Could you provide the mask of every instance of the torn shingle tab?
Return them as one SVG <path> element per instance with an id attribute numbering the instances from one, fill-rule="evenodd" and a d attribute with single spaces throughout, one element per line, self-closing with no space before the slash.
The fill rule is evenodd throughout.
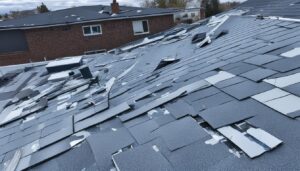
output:
<path id="1" fill-rule="evenodd" d="M 195 120 L 190 117 L 186 117 L 170 123 L 159 128 L 154 131 L 153 130 L 153 134 L 162 138 L 165 142 L 168 148 L 172 151 L 181 148 L 199 140 L 204 137 L 208 135 L 207 134 L 204 130 Z"/>
<path id="2" fill-rule="evenodd" d="M 299 48 L 295 48 L 291 50 L 281 54 L 281 56 L 289 58 L 292 58 L 300 55 L 300 48 L 298 47 Z"/>
<path id="3" fill-rule="evenodd" d="M 217 84 L 219 82 L 235 77 L 236 76 L 232 74 L 227 72 L 222 71 L 221 70 L 218 74 L 207 78 L 205 80 L 211 84 Z"/>
<path id="4" fill-rule="evenodd" d="M 260 81 L 264 79 L 277 73 L 278 72 L 276 72 L 272 70 L 260 68 L 254 70 L 252 70 L 248 72 L 242 74 L 241 76 L 242 76 L 256 82 Z"/>
<path id="5" fill-rule="evenodd" d="M 122 152 L 113 156 L 113 160 L 117 169 L 120 170 L 130 170 L 134 171 L 145 170 L 164 170 L 169 171 L 174 170 L 172 166 L 168 161 L 159 151 L 155 151 L 152 146 L 146 145 L 145 145 L 123 152 Z"/>
<path id="6" fill-rule="evenodd" d="M 249 128 L 247 131 L 247 133 L 257 139 L 261 142 L 268 146 L 268 147 L 272 149 L 276 147 L 280 144 L 282 143 L 282 141 L 275 137 L 263 130 L 258 128 L 254 129 L 256 128 Z"/>
<path id="7" fill-rule="evenodd" d="M 117 115 L 130 109 L 132 108 L 125 102 L 115 107 L 93 116 L 83 120 L 76 123 L 75 124 L 75 132 L 77 132 L 79 131 L 87 128 L 100 123 Z"/>
<path id="8" fill-rule="evenodd" d="M 291 116 L 289 117 L 297 117 L 297 115 L 298 114 L 294 113 L 300 110 L 299 106 L 300 102 L 300 97 L 294 95 L 282 90 L 276 88 L 271 90 L 270 90 L 252 97 L 253 98 L 264 104 L 288 117 L 291 112 Z"/>
<path id="9" fill-rule="evenodd" d="M 265 79 L 264 82 L 266 82 L 280 88 L 288 87 L 287 86 L 295 84 L 300 82 L 300 73 L 295 73 L 297 74 L 287 75 L 289 76 L 280 77 L 272 79 Z"/>
<path id="10" fill-rule="evenodd" d="M 269 84 L 265 83 L 255 83 L 251 81 L 244 81 L 246 82 L 239 83 L 222 89 L 222 91 L 223 91 L 228 94 L 239 100 L 243 100 L 244 99 L 252 96 L 269 90 L 273 88 L 274 87 Z"/>
<path id="11" fill-rule="evenodd" d="M 259 145 L 257 142 L 253 141 L 248 138 L 242 133 L 230 126 L 226 126 L 218 129 L 219 132 L 226 137 L 231 141 L 245 152 L 250 158 L 254 158 L 261 155 L 266 151 L 263 146 Z"/>
<path id="12" fill-rule="evenodd" d="M 82 57 L 80 56 L 81 57 L 76 57 L 64 59 L 51 62 L 46 65 L 46 67 L 49 73 L 50 72 L 58 72 L 63 71 L 76 67 L 80 66 L 82 62 Z"/>
<path id="13" fill-rule="evenodd" d="M 250 102 L 252 101 L 246 101 L 242 102 L 232 101 L 234 102 L 229 102 L 219 106 L 205 110 L 199 114 L 199 115 L 215 129 L 228 125 L 248 119 L 254 116 L 254 113 L 248 111 L 249 107 L 248 108 Z"/>

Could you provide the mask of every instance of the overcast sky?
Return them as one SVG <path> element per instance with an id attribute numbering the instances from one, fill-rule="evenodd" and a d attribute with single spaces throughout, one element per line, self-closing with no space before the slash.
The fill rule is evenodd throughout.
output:
<path id="1" fill-rule="evenodd" d="M 110 4 L 113 0 L 0 0 L 0 13 L 4 13 L 15 10 L 19 10 L 32 9 L 43 2 L 52 10 L 54 10 L 66 8 L 74 6 L 93 5 L 97 5 L 101 4 L 106 5 Z M 122 5 L 136 6 L 140 6 L 141 2 L 143 2 L 143 0 L 118 0 L 118 2 Z M 228 1 L 243 1 L 241 0 L 220 0 L 221 2 Z"/>

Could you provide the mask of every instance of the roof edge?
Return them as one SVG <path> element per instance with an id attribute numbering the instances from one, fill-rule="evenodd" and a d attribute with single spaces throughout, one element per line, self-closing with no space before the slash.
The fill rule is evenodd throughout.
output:
<path id="1" fill-rule="evenodd" d="M 83 21 L 78 22 L 64 23 L 55 24 L 47 25 L 28 26 L 20 27 L 12 27 L 5 29 L 3 26 L 3 30 L 0 26 L 0 31 L 15 30 L 26 30 L 40 28 L 46 28 L 51 27 L 64 26 L 80 24 L 96 22 L 107 21 L 122 20 L 129 19 L 133 19 L 149 17 L 163 16 L 170 15 L 174 15 L 175 12 L 178 12 L 176 11 L 173 12 L 157 14 L 145 15 L 139 16 L 121 17 L 111 18 L 103 19 L 99 19 Z"/>

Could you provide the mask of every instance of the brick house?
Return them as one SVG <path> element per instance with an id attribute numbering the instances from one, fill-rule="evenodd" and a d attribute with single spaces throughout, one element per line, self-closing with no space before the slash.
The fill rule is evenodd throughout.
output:
<path id="1" fill-rule="evenodd" d="M 168 29 L 174 26 L 173 14 L 177 11 L 172 9 L 147 8 L 129 7 L 121 6 L 114 0 L 111 6 L 88 6 L 78 7 L 61 10 L 35 15 L 29 17 L 4 21 L 0 22 L 0 66 L 6 65 L 32 62 L 55 59 L 61 57 L 97 53 L 109 50 L 120 46 L 124 44 Z"/>

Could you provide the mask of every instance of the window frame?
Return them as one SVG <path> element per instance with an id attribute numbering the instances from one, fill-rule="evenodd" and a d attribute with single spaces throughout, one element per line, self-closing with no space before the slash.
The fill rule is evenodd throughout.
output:
<path id="1" fill-rule="evenodd" d="M 86 37 L 91 36 L 101 35 L 102 33 L 102 29 L 101 24 L 98 24 L 94 25 L 88 25 L 82 26 L 83 35 Z M 98 33 L 94 33 L 92 28 L 94 27 L 99 27 L 100 28 L 100 32 Z M 91 33 L 90 34 L 86 34 L 85 32 L 85 28 L 89 28 Z"/>
<path id="2" fill-rule="evenodd" d="M 136 20 L 132 21 L 132 26 L 133 32 L 135 36 L 147 34 L 151 33 L 150 32 L 149 21 L 147 20 Z M 148 29 L 148 31 L 147 32 L 137 33 L 135 32 L 134 27 L 134 22 L 141 22 L 143 27 L 143 22 L 146 21 Z"/>

